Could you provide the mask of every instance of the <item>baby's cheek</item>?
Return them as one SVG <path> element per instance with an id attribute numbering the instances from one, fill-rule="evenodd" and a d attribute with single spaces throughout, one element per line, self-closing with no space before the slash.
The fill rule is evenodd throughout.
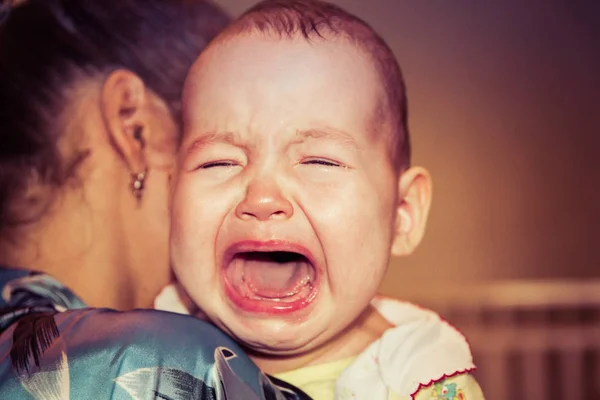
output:
<path id="1" fill-rule="evenodd" d="M 349 238 L 346 234 L 347 241 L 339 244 L 336 249 L 327 252 L 328 272 L 328 277 L 332 291 L 341 296 L 351 298 L 357 298 L 362 297 L 363 292 L 367 298 L 371 291 L 375 292 L 379 285 L 379 281 L 381 277 L 382 261 L 375 256 L 377 249 L 373 249 L 372 245 L 365 243 L 364 239 L 360 242 L 361 239 L 370 234 L 365 232 L 360 232 L 354 241 Z"/>
<path id="2" fill-rule="evenodd" d="M 340 295 L 351 299 L 355 297 L 363 299 L 368 298 L 376 293 L 387 267 L 389 259 L 389 239 L 391 230 L 389 224 L 382 223 L 382 213 L 372 209 L 366 209 L 361 213 L 359 209 L 352 215 L 339 215 L 337 224 L 331 220 L 331 226 L 336 228 L 329 234 L 331 246 L 326 249 L 328 265 L 328 272 L 331 281 L 332 289 Z"/>
<path id="3" fill-rule="evenodd" d="M 192 175 L 187 177 L 182 177 L 177 183 L 172 202 L 172 211 L 173 225 L 177 227 L 182 227 L 199 223 L 210 210 L 210 192 L 202 187 L 201 183 L 196 181 Z"/>

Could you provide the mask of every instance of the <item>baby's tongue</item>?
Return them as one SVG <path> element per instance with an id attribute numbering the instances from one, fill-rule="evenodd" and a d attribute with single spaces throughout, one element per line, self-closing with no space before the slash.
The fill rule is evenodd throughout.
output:
<path id="1" fill-rule="evenodd" d="M 292 297 L 300 291 L 310 280 L 308 262 L 303 256 L 286 253 L 257 253 L 244 254 L 235 258 L 236 275 L 241 281 L 238 287 L 245 296 L 272 299 L 283 299 Z"/>

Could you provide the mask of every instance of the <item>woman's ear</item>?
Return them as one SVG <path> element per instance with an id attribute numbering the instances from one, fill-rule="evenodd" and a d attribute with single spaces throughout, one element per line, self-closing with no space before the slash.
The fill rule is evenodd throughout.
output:
<path id="1" fill-rule="evenodd" d="M 101 111 L 110 140 L 120 154 L 132 174 L 142 173 L 147 167 L 144 153 L 145 137 L 149 125 L 148 117 L 149 113 L 145 112 L 148 102 L 148 93 L 144 83 L 139 77 L 130 71 L 120 69 L 111 73 L 104 82 L 101 94 Z"/>
<path id="2" fill-rule="evenodd" d="M 424 168 L 418 167 L 412 167 L 401 174 L 398 185 L 398 201 L 396 212 L 394 237 L 392 245 L 392 254 L 395 256 L 402 256 L 411 254 L 417 247 L 421 241 L 424 235 L 432 197 L 432 184 L 430 174 Z"/>

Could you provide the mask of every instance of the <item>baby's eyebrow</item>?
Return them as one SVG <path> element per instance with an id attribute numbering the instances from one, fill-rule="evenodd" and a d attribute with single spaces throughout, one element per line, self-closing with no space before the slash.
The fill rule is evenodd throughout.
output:
<path id="1" fill-rule="evenodd" d="M 187 146 L 187 152 L 190 153 L 209 144 L 216 143 L 227 143 L 236 146 L 240 147 L 244 147 L 241 143 L 240 137 L 233 132 L 224 131 L 226 132 L 216 132 L 207 132 L 202 134 Z"/>
<path id="2" fill-rule="evenodd" d="M 348 146 L 356 150 L 359 148 L 358 144 L 352 135 L 344 131 L 329 127 L 321 128 L 298 130 L 295 135 L 290 144 L 299 144 L 311 139 L 321 139 L 332 140 Z"/>
<path id="3" fill-rule="evenodd" d="M 359 146 L 354 137 L 345 131 L 329 127 L 321 127 L 307 129 L 297 130 L 287 146 L 300 144 L 312 139 L 319 140 L 330 140 L 349 147 L 353 150 L 358 150 Z M 218 132 L 211 131 L 201 134 L 186 147 L 186 152 L 191 153 L 209 144 L 218 143 L 225 143 L 242 148 L 247 148 L 237 133 L 228 131 Z"/>

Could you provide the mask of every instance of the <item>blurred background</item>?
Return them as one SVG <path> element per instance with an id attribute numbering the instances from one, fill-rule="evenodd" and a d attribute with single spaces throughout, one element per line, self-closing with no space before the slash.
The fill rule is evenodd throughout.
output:
<path id="1" fill-rule="evenodd" d="M 471 344 L 479 367 L 478 376 L 489 400 L 528 399 L 600 400 L 600 0 L 506 0 L 498 1 L 336 0 L 332 1 L 365 19 L 387 40 L 397 56 L 407 80 L 414 163 L 426 166 L 434 176 L 434 201 L 428 232 L 420 249 L 411 257 L 393 260 L 382 292 L 430 306 L 464 331 Z M 233 15 L 237 15 L 256 2 L 252 0 L 216 0 Z"/>

